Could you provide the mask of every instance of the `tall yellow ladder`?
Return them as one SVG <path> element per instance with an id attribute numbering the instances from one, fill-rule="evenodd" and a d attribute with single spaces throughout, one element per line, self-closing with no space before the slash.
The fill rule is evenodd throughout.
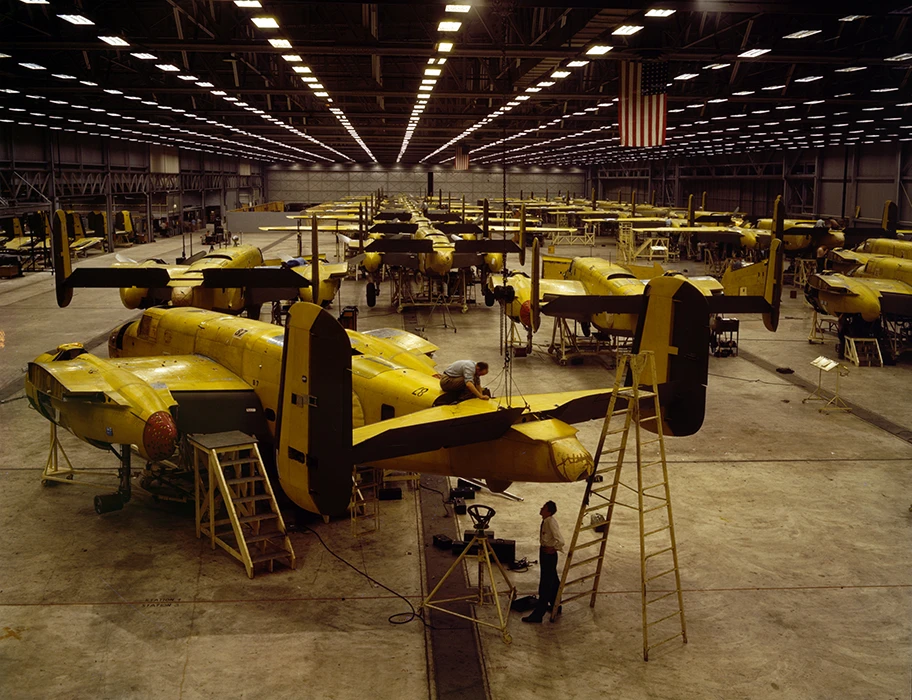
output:
<path id="1" fill-rule="evenodd" d="M 350 512 L 352 536 L 357 537 L 379 530 L 380 520 L 379 489 L 380 485 L 381 471 L 374 467 L 356 465 L 353 473 L 352 496 L 349 507 Z"/>
<path id="2" fill-rule="evenodd" d="M 296 563 L 295 554 L 258 449 L 255 438 L 237 431 L 204 435 L 191 435 L 188 439 L 193 451 L 197 537 L 209 536 L 213 550 L 218 545 L 245 565 L 248 577 L 253 578 L 257 564 L 265 564 L 271 573 L 277 560 L 294 569 Z"/>
<path id="3" fill-rule="evenodd" d="M 565 561 L 557 596 L 552 613 L 552 621 L 556 616 L 562 603 L 589 595 L 591 608 L 595 605 L 615 505 L 628 508 L 638 513 L 640 553 L 643 656 L 647 662 L 650 650 L 679 637 L 687 643 L 686 626 L 669 487 L 654 357 L 652 352 L 619 355 L 613 391 L 595 455 L 593 473 L 589 478 Z M 635 442 L 632 462 L 636 462 L 636 486 L 621 482 L 621 473 L 625 463 L 631 429 Z M 661 641 L 653 642 L 657 626 L 672 621 L 680 621 L 680 632 L 662 634 Z M 625 493 L 636 493 L 636 504 L 631 504 L 618 498 L 622 487 Z M 606 447 L 606 439 L 619 435 L 617 447 Z M 601 466 L 602 456 L 615 455 L 615 459 L 607 466 Z M 641 388 L 642 378 L 652 383 L 651 391 Z M 647 425 L 654 436 L 645 436 L 642 429 Z M 619 427 L 616 420 L 623 416 L 623 424 Z M 631 378 L 630 386 L 626 386 L 628 371 Z"/>

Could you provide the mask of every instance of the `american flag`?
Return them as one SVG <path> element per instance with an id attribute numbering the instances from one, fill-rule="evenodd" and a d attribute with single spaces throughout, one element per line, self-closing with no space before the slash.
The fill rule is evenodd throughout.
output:
<path id="1" fill-rule="evenodd" d="M 455 170 L 462 170 L 466 171 L 469 170 L 469 154 L 470 150 L 468 145 L 459 144 L 456 146 L 455 165 Z"/>
<path id="2" fill-rule="evenodd" d="M 620 84 L 618 117 L 620 145 L 626 147 L 641 147 L 660 146 L 666 144 L 668 62 L 642 62 L 622 61 L 620 65 Z"/>

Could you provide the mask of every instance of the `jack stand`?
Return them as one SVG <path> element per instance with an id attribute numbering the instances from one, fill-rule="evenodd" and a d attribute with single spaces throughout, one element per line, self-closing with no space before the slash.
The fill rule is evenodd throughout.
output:
<path id="1" fill-rule="evenodd" d="M 435 610 L 499 630 L 505 644 L 511 644 L 512 638 L 507 630 L 509 622 L 508 612 L 516 594 L 516 589 L 510 581 L 506 571 L 493 550 L 486 532 L 491 519 L 495 514 L 495 510 L 487 506 L 477 504 L 468 507 L 467 512 L 472 519 L 475 526 L 474 535 L 455 561 L 423 602 L 421 607 Z M 478 565 L 477 593 L 448 599 L 434 600 L 435 596 L 450 576 L 454 574 L 463 560 L 469 557 L 476 558 Z M 497 611 L 499 624 L 491 623 L 441 607 L 440 604 L 465 601 L 478 605 L 493 603 Z M 508 597 L 505 607 L 502 607 L 496 585 L 492 560 L 507 586 L 506 593 Z M 486 593 L 484 585 L 484 571 L 487 571 L 490 583 L 490 591 Z M 473 548 L 477 548 L 475 554 L 469 554 Z"/>
<path id="2" fill-rule="evenodd" d="M 107 468 L 95 469 L 75 469 L 58 438 L 56 423 L 50 423 L 50 447 L 48 457 L 41 478 L 41 486 L 48 486 L 59 483 L 96 487 L 105 487 L 109 482 L 97 480 L 81 480 L 80 476 L 101 477 L 119 476 L 119 471 Z M 66 467 L 61 469 L 61 454 Z"/>
<path id="3" fill-rule="evenodd" d="M 526 334 L 527 338 L 524 340 L 521 333 L 517 328 L 516 322 L 511 322 L 509 338 L 507 344 L 514 357 L 525 357 L 532 353 L 532 335 L 530 332 Z"/>
<path id="4" fill-rule="evenodd" d="M 115 493 L 94 496 L 94 508 L 99 515 L 104 513 L 122 509 L 125 504 L 131 499 L 131 450 L 129 445 L 121 445 L 120 455 L 112 446 L 111 450 L 120 460 L 121 464 L 118 470 L 118 474 L 120 481 L 118 489 Z"/>
<path id="5" fill-rule="evenodd" d="M 452 327 L 453 332 L 457 333 L 457 328 L 453 318 L 452 312 L 449 308 L 447 295 L 441 291 L 434 298 L 434 302 L 430 310 L 427 320 L 422 328 L 425 331 L 436 311 L 440 311 L 444 329 L 448 329 Z M 432 290 L 430 293 L 433 294 Z"/>

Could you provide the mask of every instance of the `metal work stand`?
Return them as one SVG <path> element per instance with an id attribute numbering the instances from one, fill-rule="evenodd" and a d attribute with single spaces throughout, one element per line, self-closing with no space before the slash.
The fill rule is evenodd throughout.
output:
<path id="1" fill-rule="evenodd" d="M 499 630 L 505 644 L 511 644 L 512 638 L 507 630 L 509 623 L 508 612 L 516 594 L 516 589 L 509 579 L 506 571 L 492 548 L 486 531 L 496 511 L 492 508 L 484 505 L 477 504 L 468 507 L 467 512 L 473 520 L 474 528 L 474 536 L 438 583 L 423 602 L 421 608 L 432 609 Z M 446 599 L 435 600 L 436 595 L 451 575 L 458 571 L 460 564 L 470 557 L 475 558 L 478 566 L 477 593 Z M 442 607 L 441 604 L 465 601 L 478 605 L 493 603 L 497 612 L 498 625 Z M 506 585 L 507 602 L 502 606 L 500 599 L 501 594 L 497 589 L 494 566 L 500 573 Z M 491 590 L 485 591 L 484 580 L 486 570 Z"/>
<path id="2" fill-rule="evenodd" d="M 827 413 L 833 411 L 843 411 L 848 412 L 852 410 L 839 395 L 839 379 L 843 376 L 848 376 L 848 367 L 824 356 L 820 356 L 810 363 L 818 368 L 818 384 L 815 390 L 801 402 L 806 403 L 813 401 L 823 401 L 827 402 L 818 410 L 822 413 Z M 822 383 L 824 374 L 836 369 L 835 391 L 831 398 L 825 395 Z"/>

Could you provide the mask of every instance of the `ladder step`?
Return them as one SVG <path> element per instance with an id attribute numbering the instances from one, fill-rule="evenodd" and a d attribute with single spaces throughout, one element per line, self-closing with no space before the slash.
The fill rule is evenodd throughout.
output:
<path id="1" fill-rule="evenodd" d="M 599 527 L 607 526 L 607 521 L 603 521 L 601 522 L 592 524 L 585 526 L 579 527 L 579 532 L 593 530 Z"/>
<path id="2" fill-rule="evenodd" d="M 673 640 L 679 637 L 683 637 L 684 636 L 683 632 L 679 632 L 655 644 L 651 645 L 647 647 L 647 651 L 655 648 Z"/>
<path id="3" fill-rule="evenodd" d="M 604 502 L 594 506 L 589 506 L 583 509 L 583 515 L 598 510 L 604 509 L 608 505 L 608 501 Z"/>
<path id="4" fill-rule="evenodd" d="M 671 591 L 651 600 L 646 601 L 646 605 L 650 605 L 654 603 L 658 602 L 666 598 L 677 594 L 677 591 Z"/>
<path id="5" fill-rule="evenodd" d="M 640 469 L 645 469 L 650 467 L 659 465 L 663 463 L 662 460 L 657 460 L 659 461 L 655 461 L 644 464 L 641 465 Z"/>
<path id="6" fill-rule="evenodd" d="M 649 559 L 667 552 L 673 551 L 673 547 L 669 546 L 656 552 L 650 553 L 643 558 L 647 560 Z"/>
<path id="7" fill-rule="evenodd" d="M 234 485 L 238 484 L 260 482 L 265 481 L 264 477 L 260 476 L 254 476 L 250 477 L 243 477 L 230 479 L 226 479 L 226 483 L 230 485 Z"/>
<path id="8" fill-rule="evenodd" d="M 245 541 L 248 545 L 271 540 L 275 538 L 279 538 L 283 539 L 287 536 L 284 532 L 276 530 L 271 532 L 256 535 L 252 535 L 245 537 Z M 277 547 L 282 545 L 276 543 Z"/>
<path id="9" fill-rule="evenodd" d="M 656 482 L 656 483 L 649 486 L 644 487 L 642 490 L 645 492 L 652 489 L 657 487 L 666 485 L 665 481 L 661 482 Z"/>
<path id="10" fill-rule="evenodd" d="M 595 578 L 596 574 L 595 573 L 591 573 L 563 583 L 565 588 L 587 580 Z"/>
<path id="11" fill-rule="evenodd" d="M 649 421 L 655 421 L 657 418 L 656 414 L 652 416 L 644 417 L 640 418 L 640 423 L 643 423 Z"/>
<path id="12" fill-rule="evenodd" d="M 270 500 L 273 498 L 268 494 L 262 494 L 258 495 L 235 498 L 232 498 L 232 502 L 236 504 L 241 504 L 258 502 L 263 501 Z"/>
<path id="13" fill-rule="evenodd" d="M 274 513 L 265 513 L 251 516 L 242 516 L 237 518 L 238 524 L 246 524 L 268 520 L 277 519 L 278 515 Z M 216 527 L 231 523 L 231 520 L 226 518 L 227 519 L 217 520 L 215 522 Z"/>
<path id="14" fill-rule="evenodd" d="M 653 626 L 673 617 L 680 615 L 682 611 L 680 609 L 676 611 L 654 621 L 647 623 L 647 627 Z"/>
<path id="15" fill-rule="evenodd" d="M 590 494 L 597 494 L 606 491 L 612 490 L 614 487 L 613 483 L 597 488 L 593 488 L 589 490 Z"/>
<path id="16" fill-rule="evenodd" d="M 643 510 L 644 514 L 652 512 L 656 510 L 659 510 L 667 507 L 667 502 L 664 502 L 660 505 L 654 506 L 650 508 Z"/>
<path id="17" fill-rule="evenodd" d="M 568 569 L 584 565 L 601 559 L 601 555 L 597 555 L 592 557 L 587 558 L 578 562 L 573 562 L 567 565 Z"/>
<path id="18" fill-rule="evenodd" d="M 292 555 L 288 551 L 283 550 L 279 551 L 266 553 L 255 555 L 251 555 L 251 562 L 255 564 L 276 559 L 287 558 L 291 559 Z"/>
<path id="19" fill-rule="evenodd" d="M 576 544 L 571 550 L 571 552 L 581 550 L 602 542 L 603 538 L 593 540 L 589 541 L 582 544 Z"/>
<path id="20" fill-rule="evenodd" d="M 579 598 L 592 595 L 593 591 L 589 590 L 575 594 L 571 596 L 567 597 L 562 596 L 560 600 L 561 604 L 567 603 Z"/>
<path id="21" fill-rule="evenodd" d="M 674 568 L 670 569 L 645 579 L 646 583 L 668 575 L 675 572 Z"/>
<path id="22" fill-rule="evenodd" d="M 223 467 L 240 465 L 251 464 L 257 464 L 258 460 L 254 456 L 254 458 L 233 459 L 229 460 L 219 460 L 219 464 Z"/>
<path id="23" fill-rule="evenodd" d="M 663 531 L 669 529 L 669 526 L 664 526 L 651 531 L 644 533 L 644 538 Z"/>

